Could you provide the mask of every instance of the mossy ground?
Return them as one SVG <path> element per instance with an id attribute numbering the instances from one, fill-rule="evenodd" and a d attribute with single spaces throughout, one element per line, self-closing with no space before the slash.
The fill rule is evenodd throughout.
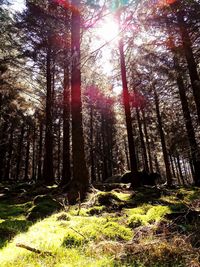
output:
<path id="1" fill-rule="evenodd" d="M 200 206 L 200 190 L 196 188 L 180 188 L 175 190 L 142 188 L 138 191 L 134 192 L 122 192 L 114 191 L 106 193 L 100 192 L 93 194 L 88 197 L 88 201 L 81 205 L 81 210 L 78 206 L 65 207 L 65 210 L 55 213 L 44 219 L 39 220 L 34 223 L 26 220 L 27 214 L 33 203 L 29 202 L 17 204 L 4 200 L 0 202 L 0 266 L 3 267 L 37 267 L 41 266 L 48 267 L 83 266 L 87 267 L 110 266 L 156 266 L 160 267 L 169 266 L 200 266 L 199 260 L 200 254 L 198 244 L 190 238 L 193 235 L 198 240 L 198 230 L 200 226 L 199 218 Z M 182 215 L 189 210 L 196 211 L 195 216 L 193 211 L 192 223 L 187 221 Z M 41 251 L 40 255 L 23 248 L 17 247 L 16 244 L 23 244 Z M 174 214 L 175 219 L 170 221 L 166 215 Z"/>

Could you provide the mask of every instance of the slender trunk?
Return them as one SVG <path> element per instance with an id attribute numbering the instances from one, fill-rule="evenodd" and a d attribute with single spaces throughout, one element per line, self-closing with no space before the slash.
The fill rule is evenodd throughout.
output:
<path id="1" fill-rule="evenodd" d="M 63 101 L 63 162 L 62 177 L 61 184 L 65 185 L 70 182 L 71 178 L 71 174 L 70 157 L 70 84 L 69 71 L 69 67 L 67 63 L 64 70 L 64 82 Z"/>
<path id="2" fill-rule="evenodd" d="M 146 118 L 145 113 L 143 107 L 142 109 L 142 115 L 143 121 L 144 131 L 147 147 L 148 156 L 149 160 L 149 164 L 150 172 L 153 173 L 153 165 L 152 154 L 150 145 L 148 133 L 147 128 Z"/>
<path id="3" fill-rule="evenodd" d="M 37 180 L 40 181 L 41 181 L 42 177 L 42 158 L 43 142 L 43 121 L 40 122 L 39 131 L 39 142 L 38 147 L 39 145 L 38 150 L 38 169 Z"/>
<path id="4" fill-rule="evenodd" d="M 174 170 L 174 165 L 171 153 L 169 153 L 169 157 L 171 165 L 172 172 L 174 179 L 176 177 L 175 168 Z"/>
<path id="5" fill-rule="evenodd" d="M 90 145 L 89 143 L 90 149 L 90 165 L 91 163 L 90 170 L 91 182 L 94 182 L 96 180 L 95 173 L 94 156 L 93 150 L 94 148 L 94 139 L 93 141 L 94 137 L 94 131 L 93 126 L 94 116 L 93 112 L 94 114 L 94 108 L 91 102 L 90 107 Z"/>
<path id="6" fill-rule="evenodd" d="M 35 162 L 36 154 L 35 156 L 36 149 L 35 151 L 36 136 L 36 127 L 34 123 L 33 129 L 33 133 L 32 146 L 32 179 L 34 182 L 35 178 L 35 172 L 36 174 L 35 167 Z"/>
<path id="7" fill-rule="evenodd" d="M 200 185 L 200 161 L 198 160 L 199 156 L 199 149 L 196 141 L 195 134 L 193 126 L 191 117 L 188 103 L 184 84 L 181 72 L 181 69 L 179 65 L 177 56 L 175 54 L 174 57 L 174 62 L 175 68 L 177 72 L 177 83 L 179 91 L 180 99 L 184 118 L 185 122 L 185 125 L 190 146 L 191 155 L 194 168 L 194 173 L 193 177 L 195 184 L 196 185 Z"/>
<path id="8" fill-rule="evenodd" d="M 125 112 L 126 126 L 127 130 L 128 142 L 130 165 L 132 176 L 132 185 L 134 188 L 139 186 L 140 182 L 138 178 L 138 170 L 136 154 L 135 150 L 135 146 L 133 137 L 132 124 L 131 114 L 130 107 L 129 95 L 127 82 L 126 71 L 125 59 L 124 52 L 124 47 L 123 40 L 122 37 L 119 41 L 120 64 L 121 69 L 121 73 L 123 90 L 123 101 Z"/>
<path id="9" fill-rule="evenodd" d="M 53 131 L 52 122 L 52 98 L 51 81 L 52 77 L 51 76 L 51 53 L 52 53 L 50 45 L 50 43 L 47 51 L 46 70 L 47 91 L 46 100 L 46 118 L 45 139 L 45 145 L 44 166 L 44 180 L 46 184 L 51 185 L 54 183 L 53 166 L 53 134 L 52 129 Z"/>
<path id="10" fill-rule="evenodd" d="M 24 180 L 27 181 L 29 177 L 28 172 L 29 174 L 29 168 L 30 152 L 30 126 L 28 126 L 26 140 L 26 152 L 25 165 L 25 169 Z"/>
<path id="11" fill-rule="evenodd" d="M 107 164 L 106 153 L 107 155 L 106 150 L 105 135 L 105 117 L 102 111 L 101 118 L 101 127 L 102 143 L 102 150 L 103 154 L 102 152 L 103 159 L 102 157 L 103 165 L 103 175 L 102 179 L 103 181 L 107 179 L 108 177 L 108 171 Z"/>
<path id="12" fill-rule="evenodd" d="M 61 164 L 61 119 L 59 119 L 58 132 L 58 143 L 57 147 L 58 145 L 57 154 L 57 178 L 60 182 L 61 174 L 60 168 Z"/>
<path id="13" fill-rule="evenodd" d="M 166 172 L 167 185 L 170 186 L 172 185 L 172 180 L 170 168 L 170 164 L 168 156 L 166 144 L 165 139 L 163 128 L 161 114 L 160 115 L 159 99 L 155 89 L 154 90 L 154 98 L 156 110 L 157 120 L 158 124 L 158 128 L 160 136 L 162 148 L 164 160 Z"/>
<path id="14" fill-rule="evenodd" d="M 7 157 L 6 168 L 5 176 L 8 181 L 10 178 L 10 172 L 11 164 L 13 149 L 13 137 L 14 129 L 12 125 L 10 136 L 9 139 L 8 155 Z"/>
<path id="15" fill-rule="evenodd" d="M 5 159 L 7 147 L 7 132 L 8 126 L 6 122 L 4 124 L 3 122 L 3 126 L 0 132 L 0 182 L 4 179 L 5 171 Z"/>
<path id="16" fill-rule="evenodd" d="M 196 105 L 197 112 L 199 124 L 200 122 L 200 80 L 197 69 L 197 65 L 195 61 L 194 55 L 192 50 L 192 46 L 189 34 L 187 29 L 187 25 L 184 19 L 184 11 L 181 11 L 177 12 L 177 17 L 178 23 L 180 30 L 182 40 L 183 48 L 188 67 L 191 84 L 193 92 L 194 98 Z"/>
<path id="17" fill-rule="evenodd" d="M 144 140 L 144 135 L 142 130 L 142 126 L 141 122 L 140 115 L 138 107 L 136 107 L 136 113 L 138 124 L 140 137 L 140 141 L 143 154 L 143 167 L 146 172 L 149 172 L 148 160 L 147 156 L 146 147 Z"/>
<path id="18" fill-rule="evenodd" d="M 160 169 L 157 157 L 158 156 L 154 155 L 155 166 L 157 174 L 158 173 L 160 173 Z"/>
<path id="19" fill-rule="evenodd" d="M 174 163 L 176 171 L 176 175 L 179 186 L 181 184 L 180 175 L 179 169 L 178 166 L 177 159 L 174 155 Z"/>
<path id="20" fill-rule="evenodd" d="M 88 170 L 86 165 L 84 145 L 84 138 L 82 118 L 82 111 L 81 88 L 80 55 L 80 0 L 72 0 L 72 4 L 73 8 L 72 12 L 71 35 L 72 58 L 73 58 L 72 62 L 71 85 L 71 103 L 72 125 L 72 148 L 73 170 L 73 181 L 76 185 L 78 189 L 81 198 L 85 198 L 84 197 L 89 185 L 89 175 Z"/>
<path id="21" fill-rule="evenodd" d="M 183 184 L 185 184 L 183 175 L 181 166 L 180 157 L 178 153 L 176 154 L 177 164 L 178 168 L 180 177 L 181 184 L 185 185 Z"/>
<path id="22" fill-rule="evenodd" d="M 16 169 L 16 173 L 15 180 L 17 181 L 19 177 L 20 173 L 20 169 L 22 156 L 22 151 L 24 136 L 25 131 L 24 128 L 24 123 L 21 127 L 20 137 L 19 138 L 17 152 L 17 156 Z"/>

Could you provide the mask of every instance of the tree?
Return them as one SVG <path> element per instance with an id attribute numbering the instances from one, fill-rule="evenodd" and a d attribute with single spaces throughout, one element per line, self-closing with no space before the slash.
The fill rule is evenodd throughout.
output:
<path id="1" fill-rule="evenodd" d="M 73 7 L 72 11 L 71 30 L 71 37 L 72 59 L 71 86 L 71 103 L 72 125 L 72 150 L 73 172 L 73 187 L 76 187 L 77 193 L 79 192 L 81 199 L 84 197 L 89 185 L 89 175 L 88 170 L 86 164 L 84 146 L 83 126 L 82 121 L 82 111 L 81 88 L 80 53 L 80 27 L 81 29 L 80 20 L 80 0 L 73 0 L 72 3 Z M 76 195 L 72 197 L 77 197 Z"/>

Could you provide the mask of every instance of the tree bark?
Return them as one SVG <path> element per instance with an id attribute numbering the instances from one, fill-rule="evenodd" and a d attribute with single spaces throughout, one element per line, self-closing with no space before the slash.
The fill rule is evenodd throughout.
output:
<path id="1" fill-rule="evenodd" d="M 148 160 L 147 156 L 146 147 L 144 140 L 144 136 L 143 132 L 142 127 L 140 116 L 140 113 L 138 107 L 136 107 L 136 113 L 138 124 L 140 137 L 140 141 L 143 154 L 143 167 L 146 172 L 149 172 Z"/>
<path id="2" fill-rule="evenodd" d="M 52 122 L 52 100 L 51 79 L 51 52 L 52 54 L 50 43 L 47 49 L 46 68 L 46 79 L 47 85 L 46 106 L 46 118 L 45 139 L 45 145 L 44 166 L 44 172 L 43 176 L 44 178 L 45 184 L 50 185 L 54 184 L 53 164 L 53 136 L 52 129 L 53 131 Z"/>
<path id="3" fill-rule="evenodd" d="M 128 88 L 127 82 L 126 71 L 125 59 L 124 52 L 124 47 L 123 40 L 122 37 L 119 41 L 120 64 L 121 70 L 122 83 L 123 91 L 123 101 L 125 112 L 126 126 L 127 130 L 128 142 L 129 153 L 130 161 L 130 165 L 132 176 L 132 185 L 134 188 L 139 186 L 140 183 L 138 177 L 138 170 L 137 161 L 136 157 L 134 139 L 133 140 L 132 122 L 130 108 L 130 104 Z M 119 20 L 120 22 L 120 17 Z"/>
<path id="4" fill-rule="evenodd" d="M 86 165 L 84 145 L 84 137 L 82 119 L 82 111 L 81 88 L 80 55 L 80 0 L 72 0 L 72 4 L 73 8 L 72 12 L 71 33 L 72 60 L 71 86 L 71 103 L 72 125 L 72 148 L 73 170 L 73 180 L 72 187 L 76 187 L 79 193 L 81 198 L 85 198 L 84 197 L 89 185 L 89 175 L 88 170 Z"/>
<path id="5" fill-rule="evenodd" d="M 25 128 L 24 124 L 23 125 L 22 123 L 21 130 L 18 143 L 17 154 L 16 170 L 16 174 L 15 179 L 17 181 L 19 177 L 20 173 L 20 169 L 22 156 L 22 151 L 24 136 L 25 131 L 24 126 Z"/>
<path id="6" fill-rule="evenodd" d="M 29 174 L 29 168 L 30 152 L 30 126 L 28 126 L 26 138 L 26 152 L 25 165 L 25 169 L 24 180 L 27 181 L 29 177 L 28 172 Z"/>
<path id="7" fill-rule="evenodd" d="M 163 154 L 165 166 L 166 172 L 166 181 L 168 186 L 171 186 L 172 184 L 172 180 L 170 168 L 170 164 L 168 156 L 164 133 L 163 128 L 161 114 L 160 115 L 159 99 L 155 89 L 154 87 L 154 98 L 156 110 L 158 126 L 159 133 L 160 135 L 161 143 Z"/>
<path id="8" fill-rule="evenodd" d="M 185 21 L 184 20 L 184 12 L 185 11 L 181 10 L 177 12 L 177 16 L 178 24 L 180 30 L 183 47 L 184 52 L 188 67 L 191 84 L 193 92 L 194 98 L 196 105 L 197 112 L 198 118 L 199 124 L 200 122 L 200 80 L 197 69 L 197 65 L 195 61 L 194 55 L 192 50 L 192 46 L 189 34 L 187 29 L 187 25 Z"/>
<path id="9" fill-rule="evenodd" d="M 177 78 L 176 79 L 179 92 L 180 99 L 184 118 L 185 122 L 185 125 L 189 142 L 190 146 L 192 161 L 194 168 L 193 178 L 195 183 L 195 185 L 200 185 L 200 161 L 198 161 L 199 155 L 199 149 L 196 141 L 195 134 L 193 126 L 191 117 L 188 103 L 184 84 L 181 72 L 181 69 L 179 65 L 177 56 L 175 54 L 174 57 L 174 63 L 177 74 Z"/>
<path id="10" fill-rule="evenodd" d="M 40 181 L 41 181 L 42 177 L 42 158 L 43 154 L 42 156 L 43 152 L 42 154 L 43 148 L 43 122 L 41 119 L 39 129 L 39 137 L 38 152 L 38 165 L 37 163 L 38 167 L 37 180 Z"/>
<path id="11" fill-rule="evenodd" d="M 150 172 L 153 173 L 153 162 L 151 152 L 152 154 L 151 149 L 151 148 L 149 140 L 149 134 L 148 136 L 147 126 L 145 113 L 143 107 L 142 110 L 142 115 L 143 121 L 144 131 L 147 147 L 147 151 L 149 160 L 149 164 Z"/>
<path id="12" fill-rule="evenodd" d="M 70 156 L 70 84 L 69 71 L 69 67 L 66 63 L 64 70 L 64 82 L 63 101 L 63 163 L 62 176 L 61 185 L 65 185 L 69 183 L 71 179 L 71 175 Z"/>

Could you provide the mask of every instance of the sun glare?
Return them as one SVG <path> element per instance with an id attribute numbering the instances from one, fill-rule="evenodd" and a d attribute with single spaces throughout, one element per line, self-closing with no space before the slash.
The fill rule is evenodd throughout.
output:
<path id="1" fill-rule="evenodd" d="M 100 39 L 107 42 L 113 42 L 117 39 L 119 31 L 118 29 L 118 25 L 112 16 L 106 18 L 100 23 L 99 24 L 95 30 L 96 36 Z"/>

